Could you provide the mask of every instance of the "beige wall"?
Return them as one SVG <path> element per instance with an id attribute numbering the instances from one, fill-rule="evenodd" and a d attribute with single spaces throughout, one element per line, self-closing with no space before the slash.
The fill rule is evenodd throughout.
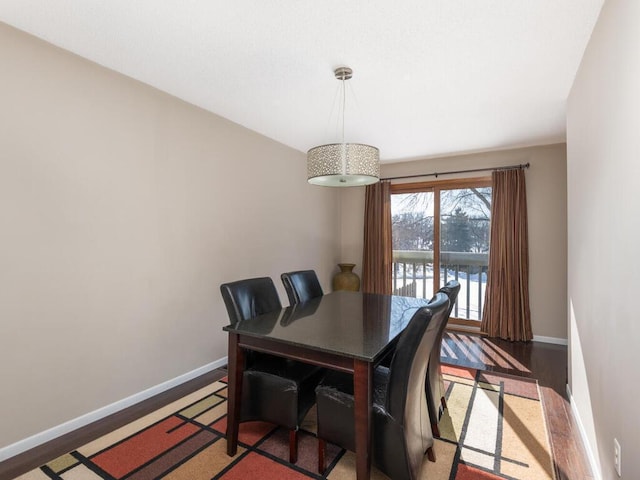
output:
<path id="1" fill-rule="evenodd" d="M 530 163 L 532 167 L 526 171 L 530 250 L 530 296 L 533 334 L 539 336 L 567 339 L 566 308 L 566 149 L 564 144 L 473 154 L 382 165 L 382 177 L 391 177 L 426 173 Z M 354 259 L 355 263 L 362 264 L 364 189 L 345 189 L 341 197 L 343 215 L 342 236 L 342 257 L 346 260 Z M 484 174 L 476 173 L 465 176 L 480 176 Z M 455 178 L 454 175 L 439 178 Z M 432 176 L 424 180 L 434 180 Z"/>
<path id="2" fill-rule="evenodd" d="M 568 157 L 569 269 L 568 284 L 570 339 L 570 386 L 576 408 L 598 468 L 597 478 L 611 479 L 618 478 L 613 466 L 614 438 L 618 438 L 622 451 L 622 478 L 640 479 L 640 422 L 638 415 L 638 400 L 640 396 L 637 367 L 640 363 L 640 322 L 638 316 L 637 300 L 640 290 L 637 261 L 640 230 L 638 211 L 640 204 L 640 57 L 640 3 L 636 0 L 606 0 L 588 45 L 569 97 L 567 112 Z"/>
<path id="3" fill-rule="evenodd" d="M 221 329 L 228 321 L 218 288 L 221 282 L 253 276 L 272 275 L 286 304 L 279 273 L 300 268 L 316 268 L 324 287 L 329 290 L 331 274 L 340 258 L 339 193 L 307 185 L 304 155 L 221 118 L 0 24 L 0 268 L 0 376 L 2 383 L 0 390 L 0 448 L 156 385 L 226 356 L 226 336 Z"/>

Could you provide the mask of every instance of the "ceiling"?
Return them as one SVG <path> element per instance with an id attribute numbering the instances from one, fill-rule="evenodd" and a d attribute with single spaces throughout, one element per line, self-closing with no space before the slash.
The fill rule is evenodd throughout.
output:
<path id="1" fill-rule="evenodd" d="M 150 85 L 303 152 L 319 144 L 340 141 L 340 83 L 333 76 L 334 68 L 345 65 L 354 69 L 354 78 L 346 83 L 345 141 L 372 144 L 380 148 L 382 161 L 408 160 L 466 152 L 555 143 L 565 141 L 565 103 L 579 63 L 604 0 L 411 0 L 396 2 L 377 0 L 0 0 L 0 20 L 81 56 Z"/>

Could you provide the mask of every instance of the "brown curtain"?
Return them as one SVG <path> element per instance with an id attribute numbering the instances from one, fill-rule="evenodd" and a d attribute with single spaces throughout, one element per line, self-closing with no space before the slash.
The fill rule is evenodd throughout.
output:
<path id="1" fill-rule="evenodd" d="M 492 172 L 492 200 L 489 269 L 481 331 L 491 336 L 513 341 L 527 341 L 533 339 L 530 318 L 528 279 L 529 271 L 526 191 L 524 170 L 519 169 Z"/>
<path id="2" fill-rule="evenodd" d="M 391 213 L 390 181 L 382 181 L 366 187 L 364 230 L 364 244 L 362 278 L 362 291 L 368 293 L 392 294 L 392 246 Z"/>

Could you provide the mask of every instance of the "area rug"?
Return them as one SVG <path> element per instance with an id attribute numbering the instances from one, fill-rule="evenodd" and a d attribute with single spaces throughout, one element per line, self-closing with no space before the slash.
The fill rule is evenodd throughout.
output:
<path id="1" fill-rule="evenodd" d="M 241 480 L 273 479 L 286 480 L 323 479 L 338 480 L 355 479 L 355 454 L 329 444 L 327 450 L 327 470 L 323 476 L 317 473 L 317 440 L 315 436 L 315 412 L 311 410 L 299 434 L 299 459 L 295 465 L 288 463 L 288 433 L 283 429 L 264 422 L 244 422 L 240 427 L 238 452 L 233 458 L 226 455 L 226 405 L 227 385 L 223 379 L 54 460 L 20 477 L 21 480 L 66 479 L 122 479 L 141 480 L 145 479 L 198 480 L 202 479 Z M 448 408 L 444 412 L 440 422 L 441 436 L 435 443 L 436 462 L 424 461 L 420 479 L 430 480 L 554 479 L 553 467 L 537 382 L 533 380 L 472 369 L 443 365 Z M 372 466 L 372 479 L 383 480 L 388 478 Z"/>

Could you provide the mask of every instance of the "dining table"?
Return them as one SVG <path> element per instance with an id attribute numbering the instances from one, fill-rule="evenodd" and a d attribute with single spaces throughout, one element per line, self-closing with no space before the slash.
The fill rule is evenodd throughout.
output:
<path id="1" fill-rule="evenodd" d="M 227 326 L 222 329 L 228 333 L 228 389 L 227 454 L 233 457 L 237 451 L 241 406 L 245 352 L 249 350 L 263 352 L 353 374 L 356 475 L 357 480 L 364 480 L 370 477 L 372 456 L 371 447 L 373 372 L 375 367 L 393 347 L 401 333 L 417 310 L 427 304 L 427 300 L 407 297 L 346 291 L 336 291 L 319 297 Z"/>

